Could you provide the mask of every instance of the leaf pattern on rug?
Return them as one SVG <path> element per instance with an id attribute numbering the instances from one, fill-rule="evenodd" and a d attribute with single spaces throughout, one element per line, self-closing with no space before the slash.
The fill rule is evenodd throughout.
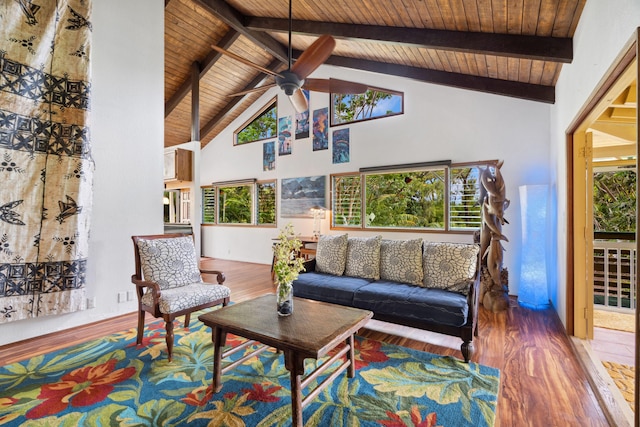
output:
<path id="1" fill-rule="evenodd" d="M 284 427 L 291 425 L 290 376 L 284 365 L 284 355 L 271 348 L 224 374 L 222 392 L 212 393 L 213 347 L 210 330 L 196 319 L 188 329 L 176 322 L 174 355 L 172 363 L 167 362 L 162 320 L 145 326 L 143 345 L 135 346 L 135 329 L 130 330 L 0 368 L 0 426 L 68 426 L 87 425 Z M 500 371 L 488 367 L 362 338 L 355 337 L 356 376 L 350 379 L 343 371 L 304 409 L 303 416 L 306 427 L 383 426 L 387 427 L 490 426 L 494 424 Z M 338 367 L 330 366 L 325 373 L 310 383 L 305 392 L 312 390 Z M 90 391 L 92 386 L 99 392 L 82 401 L 75 392 Z M 308 358 L 305 362 L 306 373 L 311 372 L 320 362 Z M 245 340 L 229 333 L 226 344 L 237 345 Z M 236 360 L 258 347 L 251 345 L 231 357 Z M 35 419 L 27 419 L 34 415 L 42 415 Z"/>

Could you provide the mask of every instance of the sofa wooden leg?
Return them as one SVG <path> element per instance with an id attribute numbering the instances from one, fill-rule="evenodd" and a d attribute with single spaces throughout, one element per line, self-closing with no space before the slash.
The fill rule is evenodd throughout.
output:
<path id="1" fill-rule="evenodd" d="M 464 341 L 462 345 L 461 346 L 461 350 L 465 363 L 469 363 L 474 351 L 473 343 L 469 341 Z"/>

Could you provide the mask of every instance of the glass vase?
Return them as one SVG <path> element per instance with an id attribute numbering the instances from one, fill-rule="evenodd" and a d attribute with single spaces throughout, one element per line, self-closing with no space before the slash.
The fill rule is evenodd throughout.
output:
<path id="1" fill-rule="evenodd" d="M 285 283 L 283 284 L 278 284 L 277 289 L 276 297 L 277 309 L 278 315 L 283 316 L 287 316 L 293 314 L 293 288 L 291 283 Z"/>

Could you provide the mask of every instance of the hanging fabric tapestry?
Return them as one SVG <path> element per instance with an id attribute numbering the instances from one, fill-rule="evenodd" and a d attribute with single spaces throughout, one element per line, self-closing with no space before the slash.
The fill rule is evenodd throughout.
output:
<path id="1" fill-rule="evenodd" d="M 48 315 L 72 312 L 85 308 L 85 283 L 94 164 L 91 157 L 88 118 L 90 103 L 90 44 L 92 27 L 90 22 L 91 0 L 5 0 L 0 2 L 0 323 Z"/>

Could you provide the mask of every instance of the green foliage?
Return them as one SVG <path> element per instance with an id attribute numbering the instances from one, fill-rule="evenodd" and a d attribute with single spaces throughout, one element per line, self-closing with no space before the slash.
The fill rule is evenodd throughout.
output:
<path id="1" fill-rule="evenodd" d="M 277 104 L 273 103 L 267 110 L 256 118 L 238 133 L 237 132 L 236 143 L 238 145 L 265 139 L 275 137 L 277 133 Z"/>
<path id="2" fill-rule="evenodd" d="M 414 171 L 409 174 L 403 173 L 373 174 L 365 176 L 367 218 L 369 226 L 374 227 L 434 228 L 444 228 L 445 196 L 445 189 L 444 170 L 432 170 L 428 171 Z"/>
<path id="3" fill-rule="evenodd" d="M 606 172 L 598 172 L 594 173 L 593 187 L 593 205 L 594 231 L 621 232 L 635 232 L 636 228 L 636 172 L 629 170 L 624 171 Z"/>
<path id="4" fill-rule="evenodd" d="M 209 188 L 202 188 L 202 217 L 203 215 L 202 223 L 215 223 L 216 220 L 215 215 L 215 207 L 216 187 L 211 187 Z"/>
<path id="5" fill-rule="evenodd" d="M 261 183 L 257 184 L 257 220 L 259 225 L 270 224 L 276 224 L 276 193 L 275 182 L 270 182 L 268 183 Z"/>
<path id="6" fill-rule="evenodd" d="M 242 185 L 244 186 L 224 187 L 219 188 L 219 222 L 229 224 L 246 224 L 251 223 L 251 208 L 252 206 L 251 185 Z"/>
<path id="7" fill-rule="evenodd" d="M 333 94 L 333 118 L 334 124 L 338 124 L 369 119 L 374 117 L 375 108 L 381 100 L 389 99 L 393 96 L 402 96 L 373 89 L 369 89 L 363 94 Z M 398 113 L 394 111 L 386 111 L 382 116 Z M 376 118 L 382 115 L 378 112 Z"/>
<path id="8" fill-rule="evenodd" d="M 361 182 L 360 175 L 348 175 L 344 176 L 337 176 L 334 180 L 334 195 L 335 199 L 333 209 L 334 225 L 339 226 L 359 226 L 361 223 Z"/>

